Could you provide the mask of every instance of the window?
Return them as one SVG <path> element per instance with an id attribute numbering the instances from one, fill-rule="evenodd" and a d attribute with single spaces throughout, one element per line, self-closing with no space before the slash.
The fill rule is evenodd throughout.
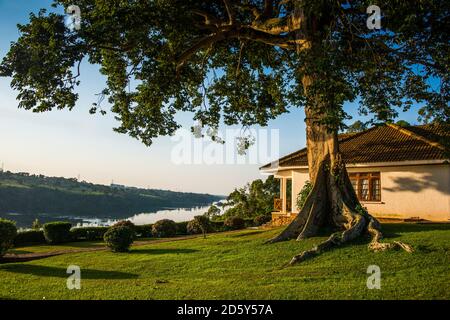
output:
<path id="1" fill-rule="evenodd" d="M 368 173 L 350 173 L 349 176 L 354 189 L 360 201 L 381 201 L 381 193 L 380 172 L 370 172 Z"/>

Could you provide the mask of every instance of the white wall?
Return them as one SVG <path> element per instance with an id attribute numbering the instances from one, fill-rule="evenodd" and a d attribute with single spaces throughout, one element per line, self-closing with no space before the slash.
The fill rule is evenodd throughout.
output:
<path id="1" fill-rule="evenodd" d="M 387 167 L 366 169 L 364 170 L 352 168 L 347 171 L 351 172 L 378 171 L 381 173 L 381 202 L 377 203 L 364 202 L 362 203 L 374 216 L 385 217 L 402 218 L 419 217 L 423 219 L 438 221 L 445 221 L 450 219 L 450 165 L 423 165 L 421 166 Z"/>
<path id="2" fill-rule="evenodd" d="M 440 165 L 403 166 L 391 167 L 349 167 L 348 172 L 380 172 L 381 176 L 381 202 L 362 202 L 362 205 L 366 207 L 370 213 L 377 217 L 383 217 L 398 218 L 402 219 L 414 217 L 435 221 L 448 221 L 450 218 L 450 165 L 446 164 Z M 294 212 L 298 212 L 295 204 L 297 196 L 309 176 L 306 169 L 297 169 L 276 173 L 280 176 L 292 176 L 292 207 Z"/>
<path id="3" fill-rule="evenodd" d="M 298 209 L 296 204 L 298 195 L 305 183 L 305 182 L 309 180 L 309 177 L 308 170 L 304 169 L 305 170 L 296 170 L 292 172 L 292 211 L 298 213 Z"/>

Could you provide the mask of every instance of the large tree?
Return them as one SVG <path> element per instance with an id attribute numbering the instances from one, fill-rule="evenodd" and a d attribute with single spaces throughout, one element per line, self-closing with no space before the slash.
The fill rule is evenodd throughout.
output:
<path id="1" fill-rule="evenodd" d="M 348 116 L 342 108 L 345 101 L 358 101 L 360 112 L 374 114 L 374 121 L 391 121 L 397 114 L 397 108 L 407 109 L 414 103 L 421 103 L 420 116 L 426 120 L 440 119 L 447 122 L 450 117 L 449 104 L 449 0 L 379 0 L 375 2 L 381 9 L 381 30 L 367 10 L 372 1 L 307 0 L 57 0 L 54 5 L 67 7 L 75 2 L 81 10 L 81 28 L 69 29 L 64 24 L 64 15 L 42 11 L 36 15 L 31 14 L 29 24 L 19 26 L 21 36 L 11 47 L 1 66 L 1 75 L 12 77 L 11 86 L 18 91 L 19 106 L 37 112 L 74 107 L 78 97 L 74 90 L 79 82 L 80 64 L 83 59 L 101 66 L 100 72 L 107 77 L 107 87 L 101 93 L 101 98 L 107 98 L 120 125 L 116 130 L 130 135 L 150 146 L 154 137 L 173 134 L 180 125 L 173 119 L 176 111 L 192 111 L 203 126 L 216 129 L 222 121 L 228 125 L 264 125 L 290 108 L 303 107 L 305 111 L 309 170 L 313 188 L 298 217 L 279 235 L 269 242 L 314 236 L 320 228 L 329 224 L 337 230 L 329 239 L 312 250 L 297 255 L 291 262 L 298 262 L 319 252 L 353 239 L 368 231 L 373 237 L 370 248 L 377 250 L 399 245 L 410 251 L 408 245 L 382 243 L 379 223 L 362 208 L 351 185 L 339 151 L 337 133 Z M 91 111 L 105 112 L 98 104 Z"/>

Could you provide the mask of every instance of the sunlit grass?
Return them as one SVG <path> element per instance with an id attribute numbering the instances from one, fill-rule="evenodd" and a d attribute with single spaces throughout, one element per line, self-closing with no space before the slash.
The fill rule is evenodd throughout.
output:
<path id="1" fill-rule="evenodd" d="M 245 230 L 241 232 L 210 235 L 207 239 L 200 238 L 134 247 L 129 254 L 117 254 L 105 251 L 68 254 L 25 263 L 7 264 L 0 265 L 0 297 L 18 299 L 98 299 L 402 299 L 450 299 L 450 225 L 436 225 L 395 224 L 384 226 L 389 241 L 400 240 L 410 244 L 417 250 L 412 254 L 400 251 L 373 253 L 367 250 L 367 238 L 337 249 L 293 267 L 283 268 L 293 255 L 318 243 L 326 237 L 309 239 L 301 242 L 291 241 L 264 246 L 264 241 L 280 231 Z M 66 285 L 66 268 L 70 265 L 81 266 L 82 290 L 67 290 Z M 382 271 L 381 290 L 368 290 L 366 285 L 368 265 L 378 265 Z M 38 252 L 62 249 L 57 247 L 37 246 L 16 249 L 21 251 Z M 97 246 L 102 244 L 85 242 L 83 246 Z"/>

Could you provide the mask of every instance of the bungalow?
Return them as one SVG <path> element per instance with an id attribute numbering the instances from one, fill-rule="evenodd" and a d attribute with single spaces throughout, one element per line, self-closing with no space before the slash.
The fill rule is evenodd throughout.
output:
<path id="1" fill-rule="evenodd" d="M 375 217 L 406 220 L 411 219 L 420 219 L 434 221 L 450 221 L 450 158 L 447 146 L 450 141 L 450 131 L 448 126 L 442 125 L 426 125 L 402 127 L 392 124 L 382 126 L 377 126 L 359 133 L 339 135 L 340 149 L 351 180 L 361 204 Z M 288 223 L 298 214 L 299 210 L 296 205 L 298 195 L 305 183 L 309 180 L 306 148 L 281 158 L 260 168 L 262 174 L 272 174 L 280 180 L 280 196 L 274 200 L 274 211 L 272 215 L 272 224 L 279 225 Z"/>

